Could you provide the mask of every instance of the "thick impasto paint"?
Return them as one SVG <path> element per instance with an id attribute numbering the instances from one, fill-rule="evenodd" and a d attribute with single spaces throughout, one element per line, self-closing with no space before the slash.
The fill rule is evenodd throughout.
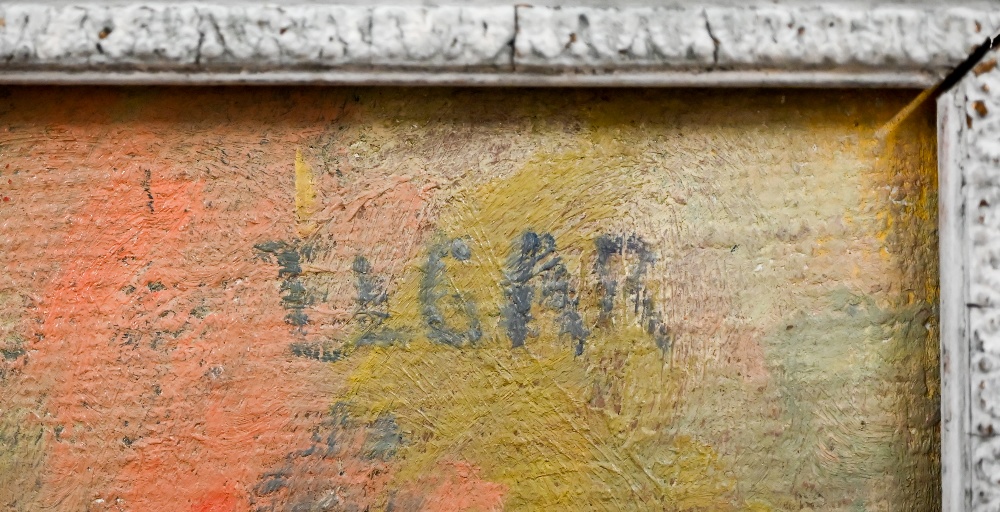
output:
<path id="1" fill-rule="evenodd" d="M 723 511 L 752 510 L 930 511 L 939 508 L 934 130 L 929 114 L 920 110 L 895 129 L 879 131 L 913 96 L 905 92 L 352 89 L 13 89 L 0 90 L 0 256 L 0 507 L 17 511 L 381 511 L 608 510 Z"/>

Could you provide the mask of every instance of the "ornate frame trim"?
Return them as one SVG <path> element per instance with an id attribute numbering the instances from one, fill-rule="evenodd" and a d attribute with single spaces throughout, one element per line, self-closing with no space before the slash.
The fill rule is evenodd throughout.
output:
<path id="1" fill-rule="evenodd" d="M 999 57 L 996 50 L 990 52 L 968 73 L 938 99 L 940 268 L 941 274 L 942 424 L 942 470 L 945 510 L 997 510 L 1000 506 L 1000 142 L 1000 71 L 997 67 Z"/>
<path id="2" fill-rule="evenodd" d="M 484 4 L 492 0 L 467 0 L 468 6 L 330 4 L 307 0 L 263 4 L 162 0 L 40 0 L 13 0 L 0 4 L 0 84 L 298 84 L 533 86 L 680 86 L 933 87 L 988 37 L 1000 31 L 1000 4 L 968 0 L 849 3 L 845 0 L 741 5 L 730 0 L 703 7 L 689 0 L 671 7 L 616 6 L 616 0 L 574 0 L 580 3 L 612 4 L 567 6 Z M 942 482 L 944 511 L 1000 509 L 1000 141 L 1000 70 L 992 53 L 979 67 L 939 97 L 939 154 L 942 386 Z"/>
<path id="3" fill-rule="evenodd" d="M 456 6 L 390 5 L 344 5 L 310 2 L 268 4 L 147 0 L 76 1 L 54 0 L 15 0 L 0 4 L 0 83 L 335 84 L 570 86 L 829 86 L 928 87 L 940 79 L 988 35 L 1000 30 L 1000 6 L 964 0 L 940 4 L 886 3 L 865 6 L 826 0 L 809 4 L 695 5 L 689 2 L 671 7 L 611 7 L 508 4 Z"/>

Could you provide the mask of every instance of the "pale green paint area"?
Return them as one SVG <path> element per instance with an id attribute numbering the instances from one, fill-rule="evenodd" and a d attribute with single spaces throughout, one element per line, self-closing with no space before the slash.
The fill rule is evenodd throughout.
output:
<path id="1" fill-rule="evenodd" d="M 924 326 L 931 313 L 927 305 L 916 305 L 890 311 L 881 309 L 870 299 L 839 290 L 829 294 L 829 310 L 816 314 L 800 312 L 788 319 L 787 325 L 763 338 L 782 409 L 779 419 L 783 424 L 782 434 L 775 439 L 774 450 L 785 464 L 779 466 L 780 478 L 769 477 L 770 482 L 781 482 L 801 497 L 800 503 L 817 509 L 848 508 L 866 500 L 866 494 L 881 488 L 902 489 L 912 468 L 903 467 L 916 458 L 905 455 L 908 427 L 926 428 L 936 419 L 929 403 L 920 411 L 912 411 L 910 402 L 927 403 L 921 357 L 929 333 Z M 915 497 L 901 491 L 899 496 L 912 504 Z M 880 438 L 893 440 L 892 444 L 870 442 Z M 920 421 L 921 412 L 924 425 L 908 425 L 912 421 Z M 888 411 L 906 414 L 903 419 Z M 775 504 L 783 508 L 792 504 Z"/>
<path id="2" fill-rule="evenodd" d="M 694 436 L 712 445 L 736 479 L 735 496 L 742 496 L 750 510 L 913 510 L 937 500 L 933 481 L 915 481 L 914 475 L 934 474 L 935 438 L 914 439 L 913 433 L 930 431 L 937 420 L 935 403 L 927 399 L 925 347 L 930 338 L 924 326 L 930 311 L 926 305 L 881 310 L 872 300 L 841 289 L 824 296 L 827 307 L 817 312 L 799 311 L 789 316 L 784 324 L 762 337 L 771 378 L 768 382 L 744 382 L 720 371 L 708 374 L 682 398 L 682 411 L 668 427 L 680 436 Z"/>

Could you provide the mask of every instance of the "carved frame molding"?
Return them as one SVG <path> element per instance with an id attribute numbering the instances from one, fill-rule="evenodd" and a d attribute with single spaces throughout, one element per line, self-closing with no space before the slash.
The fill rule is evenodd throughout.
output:
<path id="1" fill-rule="evenodd" d="M 276 3 L 142 0 L 13 0 L 0 3 L 0 83 L 309 84 L 636 86 L 823 86 L 926 87 L 936 82 L 990 34 L 1000 29 L 1000 4 L 963 0 L 935 3 L 895 3 L 879 1 L 862 5 L 837 0 L 789 4 L 767 2 L 700 4 L 687 0 L 672 6 L 616 6 L 616 0 L 596 0 L 605 6 L 575 5 L 595 0 L 577 0 L 561 7 L 466 0 L 469 5 L 366 5 L 325 3 L 312 0 L 280 0 Z"/>
<path id="2" fill-rule="evenodd" d="M 672 6 L 616 6 L 616 0 L 574 0 L 612 4 L 567 6 L 487 4 L 456 6 L 335 4 L 304 0 L 299 3 L 240 3 L 157 0 L 36 1 L 14 0 L 0 3 L 0 84 L 254 84 L 548 86 L 684 86 L 933 87 L 988 37 L 1000 32 L 1000 3 L 965 0 L 850 3 L 834 0 L 813 2 L 738 4 L 729 0 L 706 6 L 687 0 Z M 978 68 L 938 98 L 942 381 L 942 489 L 944 511 L 1000 510 L 1000 70 L 992 52 Z"/>
<path id="3" fill-rule="evenodd" d="M 942 474 L 945 510 L 992 511 L 1000 509 L 1000 73 L 997 51 L 993 49 L 953 87 L 938 98 L 940 267 L 941 273 L 942 423 Z"/>

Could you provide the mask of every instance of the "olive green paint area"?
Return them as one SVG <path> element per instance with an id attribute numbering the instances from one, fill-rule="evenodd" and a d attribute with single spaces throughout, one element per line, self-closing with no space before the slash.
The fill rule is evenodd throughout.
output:
<path id="1" fill-rule="evenodd" d="M 30 377 L 25 379 L 24 370 L 30 363 L 27 342 L 24 335 L 23 321 L 25 307 L 32 305 L 29 299 L 11 289 L 0 290 L 0 390 L 3 394 L 3 407 L 0 411 L 0 506 L 6 510 L 21 512 L 35 509 L 34 502 L 41 488 L 46 446 L 45 430 L 37 421 L 41 416 L 36 399 L 29 394 L 16 394 L 10 391 L 25 381 L 32 385 Z"/>

